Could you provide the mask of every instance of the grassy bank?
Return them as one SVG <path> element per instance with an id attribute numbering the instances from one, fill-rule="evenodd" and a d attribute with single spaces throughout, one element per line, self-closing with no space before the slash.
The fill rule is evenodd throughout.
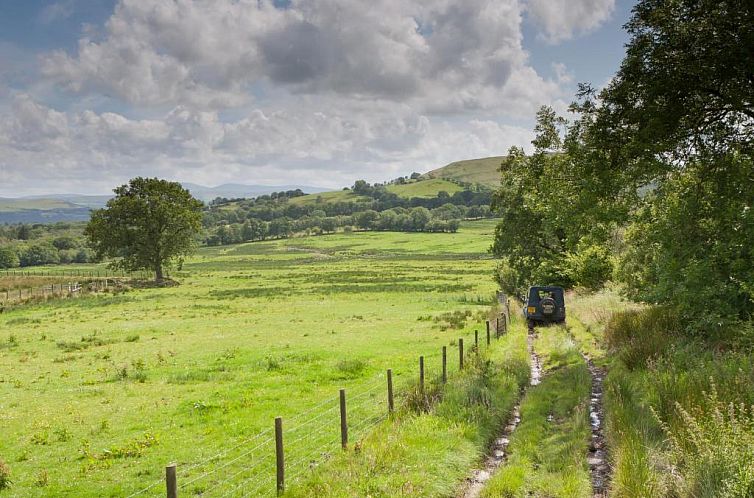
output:
<path id="1" fill-rule="evenodd" d="M 519 497 L 534 496 L 577 497 L 588 496 L 591 489 L 585 457 L 590 434 L 589 419 L 589 407 L 590 375 L 574 341 L 562 327 L 537 328 L 538 336 L 535 342 L 535 349 L 540 356 L 543 369 L 543 376 L 540 384 L 529 388 L 520 406 L 521 422 L 512 435 L 508 449 L 509 455 L 508 460 L 493 477 L 483 492 L 483 497 Z"/>
<path id="2" fill-rule="evenodd" d="M 493 342 L 489 350 L 483 344 L 478 355 L 470 352 L 465 369 L 452 375 L 442 391 L 436 377 L 426 391 L 438 393 L 438 402 L 431 406 L 417 400 L 417 392 L 406 401 L 394 419 L 386 421 L 369 436 L 315 470 L 309 478 L 293 488 L 285 496 L 300 497 L 341 496 L 421 496 L 425 497 L 452 496 L 474 467 L 478 465 L 486 449 L 507 420 L 518 396 L 519 390 L 528 380 L 529 368 L 523 327 L 515 327 L 511 333 Z"/>
<path id="3" fill-rule="evenodd" d="M 614 470 L 613 495 L 618 497 L 673 496 L 709 498 L 716 497 L 754 497 L 754 414 L 751 407 L 754 402 L 754 361 L 749 348 L 736 345 L 714 344 L 685 336 L 671 309 L 656 308 L 617 314 L 606 329 L 607 344 L 616 358 L 606 381 L 606 401 L 608 412 L 609 444 L 613 448 Z"/>

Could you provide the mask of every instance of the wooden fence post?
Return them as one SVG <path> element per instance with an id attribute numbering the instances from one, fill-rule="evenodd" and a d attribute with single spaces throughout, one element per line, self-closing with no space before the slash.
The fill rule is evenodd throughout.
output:
<path id="1" fill-rule="evenodd" d="M 341 444 L 343 450 L 347 449 L 348 439 L 347 412 L 346 414 L 346 393 L 345 389 L 341 388 L 339 392 L 340 396 L 340 415 L 341 437 Z"/>
<path id="2" fill-rule="evenodd" d="M 459 338 L 459 370 L 463 369 L 464 352 L 463 343 L 463 338 Z"/>
<path id="3" fill-rule="evenodd" d="M 285 488 L 284 461 L 283 434 L 283 424 L 282 417 L 275 417 L 275 432 L 276 454 L 276 468 L 277 472 L 276 479 L 276 487 L 278 495 L 283 493 Z"/>
<path id="4" fill-rule="evenodd" d="M 475 348 L 478 353 L 479 346 L 478 343 L 478 330 L 475 330 L 474 332 Z"/>
<path id="5" fill-rule="evenodd" d="M 447 350 L 446 346 L 442 346 L 442 382 L 444 385 L 447 381 Z"/>
<path id="6" fill-rule="evenodd" d="M 393 413 L 394 409 L 393 391 L 392 374 L 392 369 L 387 369 L 387 378 L 388 400 L 388 407 L 389 413 Z"/>
<path id="7" fill-rule="evenodd" d="M 490 335 L 490 322 L 488 319 L 486 322 L 486 328 L 488 336 Z"/>
<path id="8" fill-rule="evenodd" d="M 165 476 L 166 480 L 166 492 L 167 498 L 177 498 L 178 494 L 177 481 L 176 464 L 172 463 L 166 466 L 166 472 Z"/>
<path id="9" fill-rule="evenodd" d="M 420 355 L 419 360 L 419 386 L 420 392 L 423 396 L 424 390 L 424 357 Z"/>
<path id="10" fill-rule="evenodd" d="M 486 336 L 486 341 L 488 348 L 490 345 L 490 332 L 488 328 Z"/>

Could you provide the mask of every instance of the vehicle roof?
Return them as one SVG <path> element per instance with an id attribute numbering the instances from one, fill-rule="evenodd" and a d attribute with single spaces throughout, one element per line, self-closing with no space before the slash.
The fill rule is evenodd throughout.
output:
<path id="1" fill-rule="evenodd" d="M 557 286 L 533 286 L 529 288 L 530 293 L 533 290 L 557 291 L 559 291 L 563 292 L 565 290 L 561 287 Z"/>

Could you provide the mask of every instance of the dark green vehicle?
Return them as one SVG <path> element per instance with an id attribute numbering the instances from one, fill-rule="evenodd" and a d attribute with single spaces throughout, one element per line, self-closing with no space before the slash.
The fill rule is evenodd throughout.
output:
<path id="1" fill-rule="evenodd" d="M 564 289 L 556 286 L 535 286 L 530 288 L 524 305 L 524 315 L 530 329 L 537 325 L 541 325 L 553 323 L 564 323 L 566 318 L 564 294 Z"/>

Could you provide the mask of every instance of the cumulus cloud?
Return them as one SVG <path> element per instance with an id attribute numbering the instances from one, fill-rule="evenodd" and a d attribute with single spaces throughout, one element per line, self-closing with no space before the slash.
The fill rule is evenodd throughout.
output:
<path id="1" fill-rule="evenodd" d="M 579 34 L 591 31 L 609 19 L 615 7 L 615 0 L 527 0 L 527 10 L 534 21 L 541 29 L 541 36 L 550 43 L 555 44 L 570 39 Z"/>
<path id="2" fill-rule="evenodd" d="M 377 182 L 412 171 L 425 171 L 459 159 L 504 154 L 511 145 L 527 145 L 531 137 L 528 125 L 516 126 L 507 123 L 527 123 L 541 104 L 558 104 L 568 69 L 558 65 L 555 80 L 542 78 L 529 63 L 521 31 L 524 0 L 375 0 L 367 4 L 345 0 L 293 0 L 282 9 L 269 0 L 120 0 L 104 26 L 83 31 L 74 50 L 56 50 L 39 55 L 42 84 L 54 87 L 56 93 L 10 90 L 0 104 L 9 110 L 0 114 L 0 195 L 17 193 L 20 185 L 45 190 L 103 191 L 136 175 L 153 175 L 212 185 L 226 181 L 269 184 L 306 183 L 337 188 L 361 177 Z M 527 8 L 533 16 L 537 9 L 532 0 Z"/>
<path id="3" fill-rule="evenodd" d="M 174 3 L 157 0 L 122 0 L 108 21 L 103 39 L 82 38 L 74 55 L 60 50 L 43 57 L 42 66 L 45 75 L 75 93 L 98 92 L 120 98 L 134 105 L 190 105 L 209 109 L 230 108 L 248 104 L 251 86 L 262 84 L 286 86 L 293 93 L 336 94 L 346 97 L 386 99 L 449 112 L 485 107 L 504 108 L 512 86 L 524 84 L 549 93 L 554 88 L 529 68 L 521 37 L 521 6 L 517 0 L 447 0 L 432 2 L 421 0 L 376 0 L 368 6 L 347 0 L 294 1 L 288 8 L 277 8 L 268 0 L 186 0 Z"/>
<path id="4" fill-rule="evenodd" d="M 255 110 L 243 119 L 233 122 L 222 122 L 217 112 L 177 107 L 159 119 L 133 120 L 115 113 L 62 113 L 35 102 L 27 94 L 15 97 L 12 113 L 0 119 L 0 168 L 4 182 L 33 184 L 39 189 L 62 188 L 89 191 L 101 191 L 136 175 L 158 176 L 214 184 L 226 181 L 244 181 L 248 183 L 283 183 L 285 179 L 337 188 L 358 178 L 379 181 L 413 170 L 423 171 L 454 160 L 504 153 L 510 145 L 526 143 L 531 139 L 530 130 L 489 120 L 467 119 L 438 120 L 390 106 L 375 108 L 372 116 L 343 111 L 322 111 L 315 107 L 291 109 Z M 11 195 L 0 186 L 0 194 Z"/>

